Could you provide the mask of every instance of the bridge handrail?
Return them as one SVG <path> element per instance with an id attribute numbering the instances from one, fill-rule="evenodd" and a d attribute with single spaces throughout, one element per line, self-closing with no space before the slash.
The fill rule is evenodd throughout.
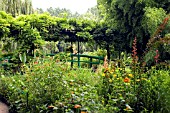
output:
<path id="1" fill-rule="evenodd" d="M 79 54 L 72 54 L 69 56 L 77 56 L 78 58 L 78 56 L 82 57 L 86 57 L 91 58 L 104 60 L 104 57 L 98 56 L 94 56 L 82 54 L 77 55 Z"/>
<path id="2" fill-rule="evenodd" d="M 93 56 L 82 54 L 71 54 L 70 57 L 71 55 L 71 60 L 67 60 L 70 62 L 71 62 L 71 67 L 73 67 L 73 62 L 78 62 L 78 67 L 80 67 L 80 62 L 88 63 L 91 69 L 93 63 L 94 64 L 100 64 L 101 63 L 100 60 L 104 60 L 104 57 L 98 56 Z M 80 60 L 80 57 L 86 57 L 90 59 L 90 61 L 84 61 Z M 92 58 L 93 59 L 98 59 L 98 61 L 93 62 Z M 74 60 L 73 57 L 77 57 L 78 59 L 79 60 Z"/>

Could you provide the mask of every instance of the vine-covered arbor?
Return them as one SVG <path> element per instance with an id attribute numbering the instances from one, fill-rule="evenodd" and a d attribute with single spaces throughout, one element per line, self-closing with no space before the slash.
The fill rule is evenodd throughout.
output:
<path id="1" fill-rule="evenodd" d="M 11 15 L 4 13 L 6 12 L 0 12 L 0 21 L 1 27 L 0 36 L 1 40 L 8 39 L 18 42 L 22 45 L 30 45 L 28 46 L 35 45 L 40 45 L 45 41 L 57 41 L 62 40 L 71 42 L 80 41 L 87 41 L 91 39 L 92 39 L 92 32 L 95 27 L 95 23 L 87 20 L 83 20 L 69 19 L 53 17 L 48 14 L 41 14 L 23 15 L 19 16 L 15 18 L 14 19 Z M 34 49 L 32 48 L 26 47 L 25 49 Z"/>
<path id="2" fill-rule="evenodd" d="M 0 12 L 0 22 L 2 25 L 0 29 L 1 29 L 0 38 L 2 41 L 8 41 L 7 43 L 12 41 L 18 44 L 16 48 L 15 46 L 15 50 L 8 50 L 15 55 L 17 50 L 17 54 L 23 52 L 27 52 L 29 56 L 30 54 L 32 57 L 34 53 L 33 53 L 36 48 L 41 46 L 42 44 L 43 46 L 44 41 L 52 41 L 56 42 L 57 41 L 61 41 L 70 42 L 72 46 L 73 41 L 74 42 L 78 42 L 78 56 L 79 54 L 80 49 L 79 51 L 80 42 L 85 42 L 92 41 L 93 37 L 92 36 L 96 26 L 96 22 L 88 20 L 81 20 L 71 19 L 59 18 L 51 16 L 48 14 L 40 14 L 22 15 L 15 18 L 14 18 L 9 14 L 4 13 L 6 12 Z M 78 60 L 80 60 L 80 57 L 78 57 Z"/>

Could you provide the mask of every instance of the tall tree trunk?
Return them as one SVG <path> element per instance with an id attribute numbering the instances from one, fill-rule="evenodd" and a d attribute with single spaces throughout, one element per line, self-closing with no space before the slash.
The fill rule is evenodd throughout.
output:
<path id="1" fill-rule="evenodd" d="M 108 63 L 110 60 L 110 50 L 109 43 L 107 43 L 106 46 L 107 53 Z"/>

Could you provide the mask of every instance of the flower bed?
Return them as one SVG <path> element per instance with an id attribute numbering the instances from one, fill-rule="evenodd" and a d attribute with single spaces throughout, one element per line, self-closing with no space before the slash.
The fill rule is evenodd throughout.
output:
<path id="1" fill-rule="evenodd" d="M 113 63 L 106 67 L 102 66 L 98 68 L 96 72 L 92 72 L 90 69 L 84 68 L 71 69 L 69 64 L 60 62 L 52 58 L 47 58 L 42 59 L 36 58 L 30 64 L 22 66 L 23 75 L 19 74 L 19 73 L 14 76 L 7 76 L 1 75 L 0 84 L 0 94 L 7 98 L 10 103 L 10 112 L 33 113 L 43 113 L 50 112 L 59 113 L 63 112 L 68 113 L 86 113 L 84 112 L 93 113 L 100 113 L 123 112 L 140 112 L 144 111 L 153 112 L 157 111 L 164 112 L 169 112 L 170 108 L 169 107 L 170 91 L 168 87 L 170 86 L 169 70 L 165 70 L 161 69 L 157 70 L 155 66 L 150 70 L 144 73 L 140 73 L 138 67 L 135 74 L 130 67 L 122 66 L 119 68 Z"/>

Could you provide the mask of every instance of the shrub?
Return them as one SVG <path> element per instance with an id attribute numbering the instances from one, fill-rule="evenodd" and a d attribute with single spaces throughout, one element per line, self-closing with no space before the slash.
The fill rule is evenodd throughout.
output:
<path id="1" fill-rule="evenodd" d="M 139 101 L 140 101 L 142 105 L 141 106 L 146 109 L 150 112 L 152 111 L 155 112 L 159 112 L 166 113 L 170 111 L 169 103 L 170 97 L 170 89 L 168 88 L 170 83 L 169 72 L 164 70 L 157 70 L 154 68 L 153 68 L 147 73 L 149 77 L 149 79 L 144 83 L 143 84 L 141 89 L 140 87 L 139 93 L 140 93 L 139 97 Z"/>

